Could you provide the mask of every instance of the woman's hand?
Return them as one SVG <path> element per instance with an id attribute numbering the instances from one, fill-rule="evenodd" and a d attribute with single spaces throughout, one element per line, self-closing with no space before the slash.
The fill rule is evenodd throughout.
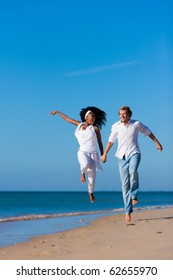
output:
<path id="1" fill-rule="evenodd" d="M 100 159 L 101 159 L 102 162 L 105 163 L 107 159 L 106 155 L 104 154 L 103 154 Z"/>
<path id="2" fill-rule="evenodd" d="M 54 116 L 57 112 L 56 110 L 53 111 L 52 112 L 51 110 L 50 115 Z"/>

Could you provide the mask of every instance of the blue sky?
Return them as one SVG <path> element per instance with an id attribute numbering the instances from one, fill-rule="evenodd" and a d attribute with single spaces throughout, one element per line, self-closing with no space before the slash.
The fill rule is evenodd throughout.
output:
<path id="1" fill-rule="evenodd" d="M 142 156 L 142 161 L 139 168 L 141 190 L 173 190 L 173 147 L 172 111 L 173 99 L 172 91 L 173 61 L 173 47 L 172 18 L 173 6 L 172 1 L 152 1 L 80 0 L 23 0 L 9 1 L 0 1 L 0 104 L 1 145 L 0 152 L 0 190 L 87 190 L 86 184 L 81 184 L 79 180 L 80 173 L 76 155 L 78 148 L 77 141 L 74 136 L 74 126 L 66 123 L 58 116 L 52 117 L 48 113 L 55 108 L 78 120 L 81 108 L 88 106 L 96 106 L 107 112 L 107 124 L 102 130 L 103 145 L 106 145 L 112 124 L 118 120 L 117 110 L 123 105 L 129 105 L 133 112 L 133 118 L 141 121 L 149 127 L 163 145 L 164 150 L 161 154 L 156 150 L 155 145 L 149 138 L 140 135 L 139 140 Z M 115 143 L 108 156 L 108 162 L 103 165 L 104 172 L 98 171 L 97 176 L 96 190 L 120 190 L 121 186 L 119 177 L 117 161 L 114 155 L 117 147 Z"/>

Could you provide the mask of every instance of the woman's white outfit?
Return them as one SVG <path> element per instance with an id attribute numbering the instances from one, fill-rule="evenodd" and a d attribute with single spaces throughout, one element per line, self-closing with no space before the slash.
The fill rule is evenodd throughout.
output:
<path id="1" fill-rule="evenodd" d="M 96 173 L 96 169 L 101 169 L 102 171 L 102 167 L 100 166 L 99 159 L 97 151 L 97 138 L 93 125 L 89 125 L 86 129 L 82 129 L 83 124 L 85 123 L 80 123 L 77 127 L 75 131 L 75 135 L 78 141 L 80 146 L 77 154 L 78 160 L 80 164 L 81 172 L 83 173 L 87 172 L 88 176 L 88 192 L 93 193 L 95 185 Z"/>

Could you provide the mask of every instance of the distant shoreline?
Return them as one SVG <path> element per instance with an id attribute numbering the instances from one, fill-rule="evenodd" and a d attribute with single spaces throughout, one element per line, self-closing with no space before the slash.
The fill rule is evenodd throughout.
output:
<path id="1" fill-rule="evenodd" d="M 34 190 L 0 190 L 0 194 L 2 192 L 4 193 L 5 192 L 9 193 L 7 192 L 22 192 L 27 193 L 28 191 L 28 193 L 32 192 L 37 193 L 37 192 L 39 193 L 44 192 L 42 193 L 49 192 L 53 192 L 58 193 L 56 192 L 65 193 L 67 192 L 72 193 L 77 192 L 82 193 L 86 193 L 86 190 L 72 190 L 74 191 L 68 190 L 38 190 L 32 189 Z M 169 192 L 173 193 L 173 191 L 171 190 L 140 190 L 139 193 L 149 193 L 147 192 L 152 193 L 160 192 L 162 193 Z M 95 190 L 95 193 L 110 192 L 122 193 L 122 191 L 120 190 Z"/>

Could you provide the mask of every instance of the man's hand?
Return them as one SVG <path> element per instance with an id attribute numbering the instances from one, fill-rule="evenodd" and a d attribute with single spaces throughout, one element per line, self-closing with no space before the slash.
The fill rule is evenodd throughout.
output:
<path id="1" fill-rule="evenodd" d="M 158 142 L 157 144 L 156 142 L 156 145 L 157 149 L 161 152 L 163 149 L 162 145 Z"/>

